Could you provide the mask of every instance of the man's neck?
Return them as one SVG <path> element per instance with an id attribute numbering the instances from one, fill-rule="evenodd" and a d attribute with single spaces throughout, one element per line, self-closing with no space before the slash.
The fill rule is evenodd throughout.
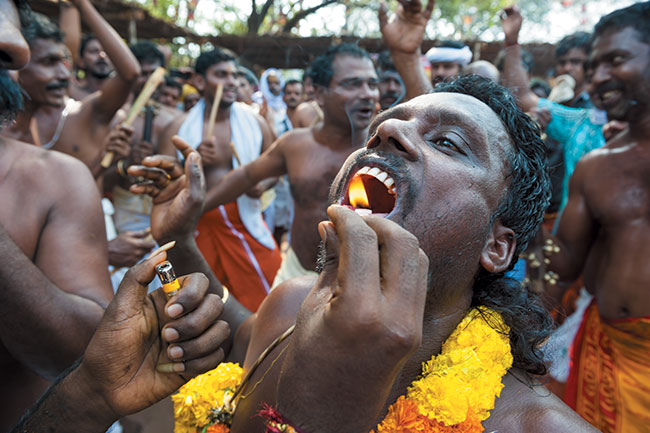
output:
<path id="1" fill-rule="evenodd" d="M 366 143 L 368 128 L 355 130 L 353 127 L 349 126 L 347 128 L 343 128 L 330 122 L 329 123 L 326 118 L 323 122 L 314 126 L 314 135 L 320 143 L 328 146 L 329 147 L 352 147 L 357 148 L 362 146 Z"/>
<path id="2" fill-rule="evenodd" d="M 217 109 L 216 118 L 216 122 L 225 121 L 229 120 L 230 116 L 230 112 L 231 106 L 225 108 L 220 105 Z M 205 98 L 205 107 L 203 115 L 204 122 L 209 122 L 210 114 L 212 110 L 213 101 L 209 101 Z"/>
<path id="3" fill-rule="evenodd" d="M 84 88 L 88 93 L 93 93 L 101 89 L 102 86 L 106 79 L 105 78 L 101 78 L 95 77 L 91 74 L 87 74 L 85 79 L 85 83 Z"/>

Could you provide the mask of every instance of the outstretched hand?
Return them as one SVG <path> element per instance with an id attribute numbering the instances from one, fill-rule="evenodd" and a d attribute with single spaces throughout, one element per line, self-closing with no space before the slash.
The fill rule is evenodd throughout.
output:
<path id="1" fill-rule="evenodd" d="M 379 18 L 380 28 L 384 42 L 391 52 L 415 53 L 419 50 L 423 40 L 427 24 L 432 14 L 435 1 L 429 0 L 424 8 L 421 0 L 399 0 L 399 3 L 392 17 L 388 18 L 388 8 L 385 2 L 381 1 L 379 12 Z"/>
<path id="2" fill-rule="evenodd" d="M 163 252 L 135 266 L 128 271 L 87 348 L 82 361 L 76 373 L 83 383 L 92 387 L 116 417 L 140 411 L 172 393 L 193 376 L 214 368 L 224 357 L 224 352 L 219 346 L 229 337 L 229 328 L 226 322 L 217 320 L 223 309 L 223 303 L 218 296 L 208 293 L 208 280 L 203 274 L 194 274 L 179 278 L 181 291 L 168 302 L 160 289 L 147 295 L 147 285 L 155 276 L 154 266 L 164 260 L 167 255 Z"/>
<path id="3" fill-rule="evenodd" d="M 518 42 L 518 38 L 521 28 L 523 19 L 520 10 L 516 4 L 503 9 L 501 16 L 501 21 L 505 36 L 505 45 L 516 45 Z"/>
<path id="4" fill-rule="evenodd" d="M 327 252 L 324 267 L 316 285 L 308 295 L 298 314 L 295 329 L 288 347 L 278 387 L 279 410 L 297 426 L 309 431 L 369 431 L 385 403 L 392 385 L 404 362 L 420 346 L 427 285 L 428 260 L 414 236 L 392 221 L 374 216 L 362 217 L 342 206 L 331 206 L 327 211 L 332 222 L 322 222 L 319 227 Z M 323 421 L 332 424 L 322 429 Z"/>
<path id="5" fill-rule="evenodd" d="M 130 186 L 130 191 L 136 194 L 149 194 L 153 199 L 153 206 L 151 214 L 151 232 L 158 243 L 162 244 L 172 240 L 180 240 L 192 237 L 198 220 L 202 213 L 205 197 L 205 181 L 199 154 L 181 138 L 175 136 L 171 140 L 185 158 L 185 167 L 181 167 L 177 160 L 171 156 L 155 155 L 144 159 L 141 166 L 129 166 L 128 173 L 132 176 L 141 176 L 148 180 L 149 184 L 138 184 Z"/>

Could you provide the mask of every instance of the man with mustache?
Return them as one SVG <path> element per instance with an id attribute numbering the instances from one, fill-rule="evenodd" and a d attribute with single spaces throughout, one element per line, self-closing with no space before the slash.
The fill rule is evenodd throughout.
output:
<path id="1" fill-rule="evenodd" d="M 291 246 L 272 286 L 294 277 L 315 274 L 319 238 L 316 226 L 326 215 L 328 189 L 338 170 L 349 154 L 362 146 L 367 136 L 368 127 L 374 114 L 379 95 L 377 75 L 368 53 L 352 44 L 342 44 L 330 48 L 324 55 L 317 58 L 311 66 L 311 75 L 316 88 L 316 99 L 323 109 L 324 120 L 309 128 L 294 129 L 281 137 L 256 160 L 231 172 L 218 183 L 210 186 L 206 200 L 206 210 L 233 200 L 264 179 L 287 174 L 294 203 L 294 215 L 291 231 Z"/>
<path id="2" fill-rule="evenodd" d="M 595 297 L 584 316 L 580 329 L 573 343 L 571 369 L 564 398 L 585 419 L 603 431 L 622 432 L 647 431 L 650 405 L 650 365 L 647 354 L 650 349 L 650 305 L 648 294 L 650 271 L 647 262 L 650 217 L 647 212 L 650 201 L 650 186 L 647 181 L 650 159 L 648 151 L 650 147 L 650 2 L 643 2 L 615 11 L 604 17 L 596 24 L 588 61 L 589 90 L 592 102 L 606 111 L 609 119 L 628 123 L 628 128 L 611 138 L 605 147 L 592 151 L 578 162 L 570 182 L 568 202 L 559 222 L 556 241 L 560 249 L 548 255 L 550 270 L 560 275 L 557 285 L 549 285 L 545 291 L 548 298 L 557 302 L 568 285 L 582 273 L 585 287 Z"/>
<path id="3" fill-rule="evenodd" d="M 69 93 L 71 97 L 77 100 L 82 100 L 87 96 L 97 91 L 101 90 L 102 86 L 115 70 L 106 52 L 103 48 L 100 42 L 92 33 L 83 37 L 80 44 L 78 61 L 79 69 L 84 72 L 84 78 L 72 80 L 69 89 Z M 73 6 L 69 4 L 65 7 Z"/>
<path id="4" fill-rule="evenodd" d="M 379 102 L 381 110 L 385 110 L 393 106 L 401 101 L 405 95 L 405 90 L 401 78 L 397 72 L 388 51 L 383 51 L 379 56 L 377 60 L 377 66 L 379 77 L 379 83 L 380 97 Z"/>
<path id="5" fill-rule="evenodd" d="M 27 408 L 33 404 L 55 377 L 75 361 L 83 352 L 113 295 L 107 270 L 108 252 L 99 195 L 89 170 L 77 159 L 2 136 L 0 140 L 0 197 L 6 205 L 0 207 L 0 278 L 2 282 L 0 316 L 0 366 L 0 380 L 7 395 L 0 407 L 0 431 L 7 431 Z M 19 85 L 8 78 L 7 69 L 17 69 L 29 61 L 29 49 L 20 34 L 21 23 L 13 1 L 2 0 L 0 4 L 2 23 L 0 34 L 1 65 L 0 74 L 0 115 L 3 127 L 22 110 L 22 97 Z M 23 26 L 33 21 L 25 2 L 17 2 Z M 37 49 L 32 61 L 42 65 L 45 41 L 36 41 Z M 39 97 L 47 98 L 50 94 L 44 91 Z"/>
<path id="6" fill-rule="evenodd" d="M 107 268 L 107 251 L 99 195 L 88 169 L 77 159 L 0 136 L 0 197 L 6 204 L 0 208 L 0 341 L 0 379 L 5 395 L 0 406 L 0 431 L 7 432 L 59 374 L 66 369 L 78 378 L 93 370 L 98 376 L 127 378 L 119 385 L 128 397 L 139 401 L 142 408 L 166 396 L 193 375 L 210 369 L 223 359 L 218 350 L 228 336 L 227 324 L 217 320 L 222 304 L 217 296 L 207 293 L 207 280 L 199 275 L 178 276 L 183 292 L 168 303 L 164 295 L 158 291 L 147 296 L 146 284 L 154 277 L 154 266 L 166 258 L 164 252 L 137 266 L 128 273 L 101 324 L 93 344 L 85 350 L 112 297 Z M 34 19 L 25 0 L 0 0 L 0 129 L 22 108 L 20 87 L 9 78 L 7 71 L 21 68 L 29 62 L 29 47 L 19 31 Z M 168 350 L 178 344 L 197 344 L 194 351 L 185 350 L 182 362 L 168 357 Z M 97 418 L 125 415 L 116 405 L 100 412 Z M 56 427 L 70 432 L 70 426 L 58 417 Z M 129 366 L 120 365 L 119 371 L 112 370 L 118 359 L 126 359 Z M 39 422 L 29 431 L 43 431 L 49 429 Z M 84 408 L 67 414 L 83 419 Z M 111 419 L 100 429 L 104 432 L 115 419 Z M 199 160 L 188 154 L 191 163 L 197 165 Z M 89 401 L 80 401 L 86 409 Z M 83 355 L 84 363 L 76 362 Z M 132 413 L 140 408 L 131 406 Z"/>
<path id="7" fill-rule="evenodd" d="M 93 32 L 106 50 L 117 72 L 104 85 L 101 92 L 97 92 L 78 102 L 66 97 L 70 76 L 69 53 L 62 41 L 62 34 L 53 22 L 38 13 L 23 31 L 32 51 L 30 63 L 19 74 L 19 83 L 27 91 L 24 110 L 16 117 L 16 121 L 2 131 L 2 135 L 49 149 L 57 150 L 80 159 L 89 167 L 95 179 L 105 172 L 100 163 L 105 151 L 100 144 L 108 132 L 112 118 L 127 99 L 133 83 L 140 73 L 138 63 L 119 36 L 101 16 L 88 0 L 74 0 L 75 4 L 79 10 L 82 18 Z"/>
<path id="8" fill-rule="evenodd" d="M 244 103 L 237 102 L 240 73 L 235 56 L 225 49 L 216 48 L 200 55 L 195 64 L 195 84 L 201 93 L 202 98 L 190 111 L 174 120 L 166 130 L 159 142 L 159 153 L 176 156 L 176 150 L 170 138 L 177 134 L 182 137 L 201 154 L 208 187 L 218 184 L 221 179 L 235 168 L 255 159 L 272 144 L 272 133 L 265 120 Z M 271 185 L 271 181 L 258 185 L 252 184 L 244 190 L 248 193 L 240 198 L 236 195 L 215 209 L 209 208 L 197 225 L 197 241 L 200 249 L 221 282 L 229 288 L 234 296 L 250 310 L 255 311 L 268 292 L 281 261 L 280 253 L 272 234 L 263 221 L 259 197 Z M 218 85 L 223 87 L 216 115 L 212 136 L 208 136 L 209 121 Z"/>
<path id="9" fill-rule="evenodd" d="M 373 121 L 367 146 L 348 157 L 332 186 L 327 220 L 318 225 L 324 245 L 320 277 L 293 279 L 274 290 L 251 321 L 253 329 L 244 368 L 249 370 L 264 350 L 266 354 L 238 398 L 230 432 L 290 431 L 319 432 L 368 432 L 387 416 L 379 432 L 453 431 L 553 432 L 557 431 L 590 432 L 595 430 L 537 384 L 534 377 L 545 370 L 538 348 L 550 331 L 550 320 L 535 296 L 502 275 L 534 234 L 548 202 L 549 187 L 538 129 L 517 107 L 511 95 L 499 85 L 478 77 L 463 77 L 454 82 L 441 84 L 432 95 L 425 95 L 382 113 Z M 489 400 L 496 404 L 482 423 L 469 420 L 477 402 L 469 403 L 478 389 L 464 390 L 463 377 L 472 376 L 472 369 L 461 371 L 449 388 L 419 388 L 428 403 L 440 410 L 424 416 L 409 405 L 393 416 L 387 409 L 421 373 L 423 362 L 447 348 L 443 343 L 454 329 L 461 330 L 479 318 L 458 326 L 466 312 L 477 306 L 494 308 L 509 326 L 501 329 L 495 312 L 480 321 L 511 343 L 505 357 L 512 353 L 515 367 L 497 379 L 499 399 L 492 393 Z M 131 168 L 132 174 L 150 175 L 157 185 L 148 191 L 158 197 L 154 220 L 169 221 L 159 234 L 164 238 L 174 233 L 181 247 L 172 251 L 174 263 L 202 267 L 193 247 L 190 223 L 197 216 L 187 208 L 201 205 L 200 197 L 187 196 L 196 180 L 174 167 L 170 169 L 171 181 L 146 168 Z M 422 14 L 420 2 L 404 0 L 395 20 L 381 24 L 389 33 L 423 33 L 433 3 Z M 465 336 L 471 347 L 446 361 L 450 369 L 466 360 L 487 356 L 495 347 L 481 349 L 484 335 Z M 75 400 L 101 401 L 102 391 L 86 391 L 98 379 L 88 378 L 90 386 L 69 387 L 48 399 L 50 409 L 67 394 Z M 360 213 L 350 201 L 350 186 L 357 179 L 366 185 L 371 207 Z M 394 181 L 394 189 L 382 188 L 366 168 L 379 168 Z M 72 425 L 78 430 L 97 431 L 102 426 L 91 416 Z M 460 412 L 462 423 L 435 421 L 452 411 Z M 295 323 L 293 333 L 265 351 L 268 345 Z M 145 161 L 149 167 L 168 164 L 163 158 Z M 261 410 L 277 422 L 268 424 L 256 413 Z M 485 366 L 488 372 L 502 359 L 494 359 Z M 489 381 L 485 375 L 476 375 L 477 382 Z M 443 378 L 448 369 L 434 370 Z M 46 426 L 54 424 L 40 415 Z M 100 413 L 92 405 L 90 415 Z M 225 430 L 222 425 L 208 430 Z M 188 145 L 176 140 L 181 149 Z"/>

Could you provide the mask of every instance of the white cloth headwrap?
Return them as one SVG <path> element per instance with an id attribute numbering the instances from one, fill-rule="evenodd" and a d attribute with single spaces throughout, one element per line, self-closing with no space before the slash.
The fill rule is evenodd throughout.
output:
<path id="1" fill-rule="evenodd" d="M 268 75 L 274 74 L 278 78 L 281 88 L 284 88 L 284 80 L 281 75 L 279 71 L 275 68 L 270 68 L 265 70 L 261 77 L 260 82 L 260 90 L 269 107 L 276 111 L 286 110 L 286 105 L 283 99 L 283 91 L 279 95 L 275 95 L 270 91 L 268 83 Z"/>
<path id="2" fill-rule="evenodd" d="M 456 63 L 462 66 L 465 66 L 470 63 L 472 56 L 472 52 L 468 46 L 464 46 L 463 48 L 441 47 L 434 47 L 427 51 L 426 56 L 430 63 L 443 62 L 451 62 Z"/>
<path id="3" fill-rule="evenodd" d="M 244 165 L 258 158 L 261 152 L 262 140 L 262 135 L 259 125 L 251 109 L 244 104 L 236 102 L 230 108 L 231 139 L 243 166 Z M 243 194 L 237 198 L 238 209 L 242 222 L 250 234 L 259 242 L 267 248 L 271 250 L 275 249 L 275 242 L 271 233 L 265 224 L 262 217 L 260 201 Z M 196 149 L 202 140 L 203 133 L 205 102 L 202 98 L 188 113 L 186 119 L 180 127 L 177 135 Z M 237 161 L 233 154 L 232 163 L 233 169 L 238 167 Z"/>

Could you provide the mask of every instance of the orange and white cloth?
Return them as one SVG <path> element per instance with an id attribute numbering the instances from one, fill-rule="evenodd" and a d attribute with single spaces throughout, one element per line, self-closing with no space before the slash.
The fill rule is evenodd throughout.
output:
<path id="1" fill-rule="evenodd" d="M 601 319 L 596 302 L 592 302 L 584 316 L 583 321 L 574 341 L 571 357 L 571 369 L 564 398 L 564 401 L 590 423 L 603 432 L 630 433 L 650 432 L 650 317 L 613 320 Z"/>
<path id="2" fill-rule="evenodd" d="M 281 256 L 278 248 L 270 249 L 256 240 L 248 231 L 241 220 L 237 202 L 231 202 L 203 214 L 197 225 L 196 240 L 198 247 L 218 279 L 240 303 L 253 312 L 257 311 L 259 306 L 270 290 L 271 283 L 281 263 Z"/>

